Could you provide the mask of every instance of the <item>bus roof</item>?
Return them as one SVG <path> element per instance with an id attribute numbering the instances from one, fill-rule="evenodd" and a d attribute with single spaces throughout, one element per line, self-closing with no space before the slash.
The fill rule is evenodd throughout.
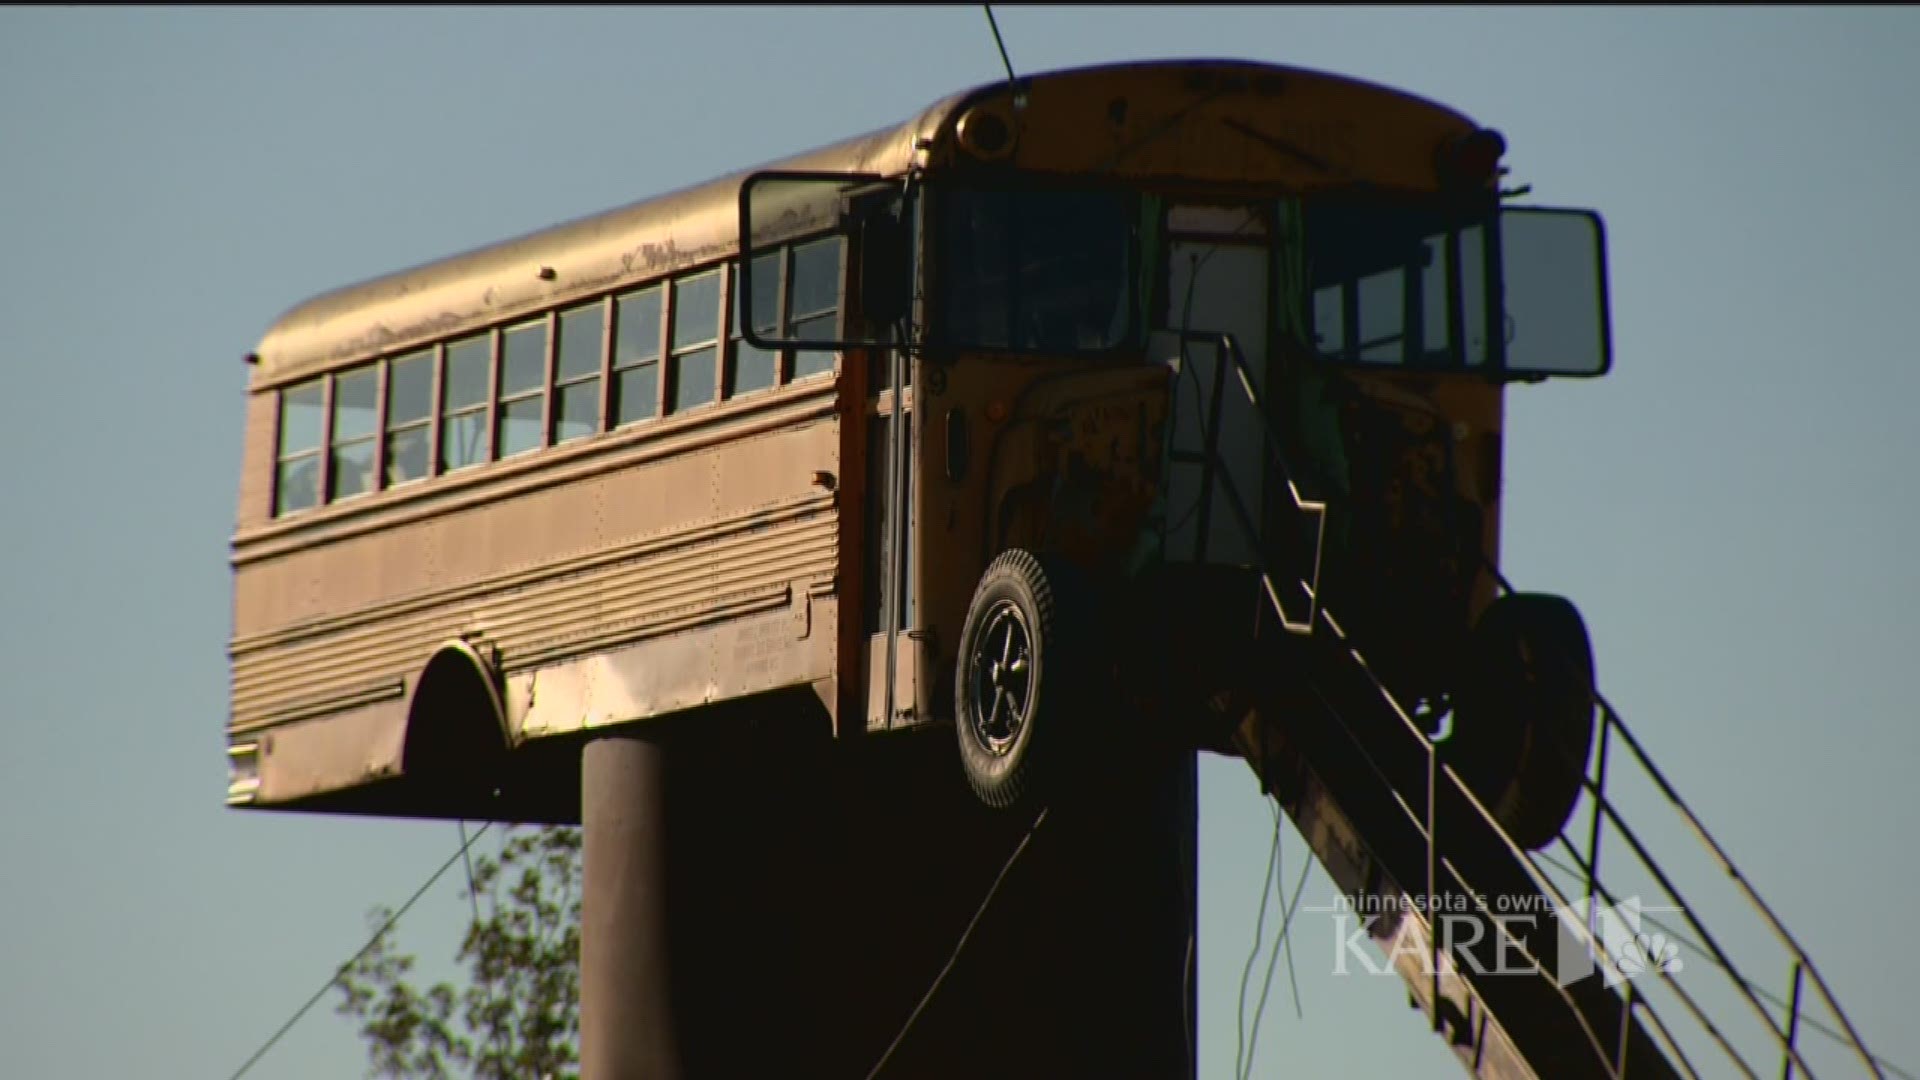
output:
<path id="1" fill-rule="evenodd" d="M 328 292 L 293 307 L 270 326 L 252 358 L 254 389 L 283 384 L 355 360 L 423 345 L 463 331 L 479 328 L 732 255 L 737 251 L 737 197 L 742 180 L 762 168 L 902 175 L 915 161 L 916 146 L 923 137 L 933 149 L 920 162 L 939 159 L 953 120 L 978 98 L 1006 91 L 1004 80 L 949 95 L 903 124 L 888 126 L 819 149 Z M 1019 80 L 1028 89 L 1056 82 L 1178 74 L 1189 79 L 1228 74 L 1301 79 L 1390 98 L 1461 120 L 1451 110 L 1405 93 L 1337 75 L 1249 61 L 1191 59 L 1111 64 L 1039 73 Z"/>

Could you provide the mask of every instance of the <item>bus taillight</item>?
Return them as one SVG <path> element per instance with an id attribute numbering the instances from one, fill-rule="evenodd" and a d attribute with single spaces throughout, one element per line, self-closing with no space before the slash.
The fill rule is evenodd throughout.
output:
<path id="1" fill-rule="evenodd" d="M 259 742 L 249 742 L 231 745 L 228 749 L 229 771 L 229 784 L 226 801 L 230 805 L 252 802 L 259 789 Z"/>

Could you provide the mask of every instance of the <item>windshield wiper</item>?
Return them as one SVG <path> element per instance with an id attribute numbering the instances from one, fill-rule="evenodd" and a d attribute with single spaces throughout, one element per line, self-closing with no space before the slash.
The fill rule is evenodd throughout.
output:
<path id="1" fill-rule="evenodd" d="M 1257 142 L 1276 152 L 1300 162 L 1324 174 L 1330 174 L 1336 172 L 1332 164 L 1289 141 L 1258 130 L 1238 119 L 1230 118 L 1223 121 L 1224 126 Z"/>
<path id="2" fill-rule="evenodd" d="M 1154 128 L 1118 150 L 1110 160 L 1094 170 L 1094 176 L 1112 171 L 1128 156 L 1143 146 L 1177 128 L 1199 109 L 1226 95 L 1236 87 L 1230 85 L 1219 87 L 1201 95 L 1162 121 Z"/>

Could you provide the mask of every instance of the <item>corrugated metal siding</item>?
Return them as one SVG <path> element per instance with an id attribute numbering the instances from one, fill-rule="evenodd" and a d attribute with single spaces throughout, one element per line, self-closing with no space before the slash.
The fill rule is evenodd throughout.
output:
<path id="1" fill-rule="evenodd" d="M 838 517 L 831 492 L 819 493 L 543 567 L 371 606 L 351 613 L 233 642 L 232 732 L 268 725 L 322 703 L 373 692 L 414 675 L 436 646 L 463 633 L 477 634 L 498 648 L 508 671 L 598 650 L 717 619 L 787 604 L 791 585 L 831 581 L 835 571 Z"/>

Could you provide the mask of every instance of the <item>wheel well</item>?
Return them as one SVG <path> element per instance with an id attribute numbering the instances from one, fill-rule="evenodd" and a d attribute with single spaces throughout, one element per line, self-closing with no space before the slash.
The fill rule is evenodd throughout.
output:
<path id="1" fill-rule="evenodd" d="M 409 781 L 450 796 L 460 793 L 490 794 L 509 746 L 500 682 L 494 667 L 467 641 L 454 641 L 439 647 L 422 668 L 409 699 L 401 772 Z"/>

